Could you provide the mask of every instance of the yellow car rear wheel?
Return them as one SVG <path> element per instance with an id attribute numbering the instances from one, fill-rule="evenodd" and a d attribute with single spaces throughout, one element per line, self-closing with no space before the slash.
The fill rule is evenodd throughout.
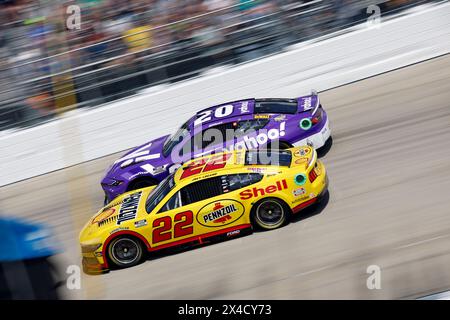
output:
<path id="1" fill-rule="evenodd" d="M 266 230 L 270 230 L 278 228 L 286 224 L 289 220 L 291 213 L 290 209 L 285 202 L 277 198 L 272 197 L 268 198 L 265 198 L 257 202 L 252 208 L 252 221 L 255 226 L 261 229 Z"/>

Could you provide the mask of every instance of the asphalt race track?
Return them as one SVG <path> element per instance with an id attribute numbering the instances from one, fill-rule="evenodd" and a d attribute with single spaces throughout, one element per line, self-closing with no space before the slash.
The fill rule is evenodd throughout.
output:
<path id="1" fill-rule="evenodd" d="M 330 194 L 327 206 L 309 211 L 284 228 L 269 232 L 259 232 L 249 236 L 171 255 L 154 258 L 134 268 L 112 272 L 101 276 L 82 276 L 82 289 L 63 292 L 66 298 L 119 299 L 311 299 L 319 298 L 344 299 L 358 298 L 371 299 L 412 298 L 450 289 L 450 54 L 442 57 L 324 92 L 321 99 L 330 117 L 334 140 L 331 150 L 323 156 L 330 177 Z M 63 273 L 69 264 L 80 264 L 78 234 L 85 221 L 99 209 L 104 199 L 98 181 L 117 154 L 0 188 L 0 209 L 2 214 L 25 217 L 52 225 L 65 252 L 57 257 Z M 369 290 L 366 285 L 367 269 L 371 264 L 381 267 L 381 289 Z"/>

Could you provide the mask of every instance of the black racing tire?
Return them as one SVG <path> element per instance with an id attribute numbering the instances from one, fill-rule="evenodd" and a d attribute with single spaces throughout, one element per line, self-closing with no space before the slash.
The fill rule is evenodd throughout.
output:
<path id="1" fill-rule="evenodd" d="M 144 256 L 144 252 L 145 248 L 140 240 L 132 236 L 123 236 L 114 238 L 108 246 L 107 251 L 107 257 L 109 262 L 111 263 L 113 267 L 122 269 L 134 266 L 140 263 Z"/>
<path id="2" fill-rule="evenodd" d="M 253 226 L 258 229 L 267 230 L 271 230 L 279 228 L 283 226 L 289 222 L 292 212 L 288 205 L 282 200 L 278 198 L 273 197 L 270 197 L 262 199 L 253 205 L 251 213 L 251 218 Z"/>

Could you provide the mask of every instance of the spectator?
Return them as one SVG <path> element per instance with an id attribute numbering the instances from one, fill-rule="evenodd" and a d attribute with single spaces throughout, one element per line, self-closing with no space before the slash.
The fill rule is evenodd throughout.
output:
<path id="1" fill-rule="evenodd" d="M 331 31 L 351 25 L 360 20 L 368 5 L 381 2 L 374 0 L 357 1 L 353 0 L 313 1 L 283 0 L 59 0 L 0 0 L 0 47 L 6 48 L 0 68 L 0 79 L 4 79 L 0 89 L 1 103 L 11 109 L 15 107 L 48 116 L 60 102 L 56 88 L 62 83 L 74 82 L 79 100 L 68 104 L 88 105 L 87 99 L 103 102 L 110 99 L 100 95 L 126 96 L 115 90 L 120 88 L 130 93 L 136 92 L 137 88 L 129 88 L 130 82 L 140 86 L 153 85 L 156 77 L 159 82 L 169 82 L 190 77 L 215 64 L 238 63 L 273 53 L 290 44 L 310 39 Z M 81 29 L 69 30 L 66 26 L 66 9 L 68 5 L 79 5 L 81 9 Z M 427 0 L 381 0 L 386 8 L 397 9 L 412 4 L 427 2 Z M 123 84 L 119 86 L 110 83 L 116 80 Z"/>

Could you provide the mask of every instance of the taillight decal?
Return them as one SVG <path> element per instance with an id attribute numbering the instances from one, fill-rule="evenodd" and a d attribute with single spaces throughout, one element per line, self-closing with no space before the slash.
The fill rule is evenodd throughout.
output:
<path id="1" fill-rule="evenodd" d="M 315 181 L 318 176 L 315 170 L 315 168 L 313 168 L 309 173 L 309 179 L 311 183 Z"/>

